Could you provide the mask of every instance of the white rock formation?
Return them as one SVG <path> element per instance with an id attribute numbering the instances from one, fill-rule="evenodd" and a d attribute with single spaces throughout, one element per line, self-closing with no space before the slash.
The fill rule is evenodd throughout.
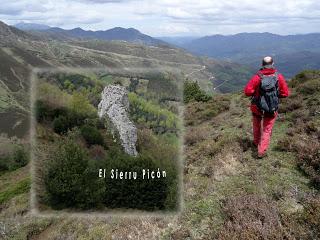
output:
<path id="1" fill-rule="evenodd" d="M 129 106 L 129 102 L 127 93 L 126 88 L 118 85 L 110 85 L 105 87 L 101 95 L 102 99 L 98 106 L 98 114 L 100 118 L 107 117 L 111 122 L 118 132 L 120 137 L 121 143 L 123 147 L 125 152 L 133 156 L 137 156 L 136 144 L 137 138 L 137 130 L 135 126 L 131 121 L 128 116 Z"/>

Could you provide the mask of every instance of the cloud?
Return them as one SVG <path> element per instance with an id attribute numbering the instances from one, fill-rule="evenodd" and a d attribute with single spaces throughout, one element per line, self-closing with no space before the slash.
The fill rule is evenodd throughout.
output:
<path id="1" fill-rule="evenodd" d="M 174 36 L 175 35 L 186 34 L 190 34 L 191 32 L 191 30 L 187 27 L 182 25 L 170 24 L 168 25 L 163 25 L 159 27 L 160 32 L 165 35 L 170 35 Z"/>
<path id="2" fill-rule="evenodd" d="M 20 0 L 22 1 L 8 1 L 5 3 L 1 3 L 0 14 L 5 15 L 18 15 L 24 12 L 24 11 L 33 12 L 40 12 L 46 10 L 46 9 L 42 4 L 38 4 L 38 2 L 28 1 Z"/>
<path id="3" fill-rule="evenodd" d="M 98 4 L 105 3 L 123 3 L 133 1 L 135 0 L 75 0 L 75 1 L 87 3 L 91 3 L 95 4 L 94 3 Z"/>
<path id="4" fill-rule="evenodd" d="M 219 33 L 226 34 L 255 31 L 262 32 L 266 31 L 283 34 L 289 34 L 311 32 L 318 32 L 320 20 L 320 0 L 285 0 L 281 1 L 275 0 L 269 0 L 262 3 L 255 0 L 154 0 L 47 0 L 14 0 L 1 3 L 0 14 L 0 19 L 13 24 L 19 21 L 29 21 L 68 28 L 79 27 L 92 30 L 105 29 L 117 26 L 134 27 L 152 36 L 168 35 L 206 35 Z"/>

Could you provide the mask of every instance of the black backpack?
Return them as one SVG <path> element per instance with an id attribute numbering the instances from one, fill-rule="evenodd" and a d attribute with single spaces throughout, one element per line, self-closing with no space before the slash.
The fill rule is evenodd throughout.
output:
<path id="1" fill-rule="evenodd" d="M 259 76 L 261 78 L 261 82 L 259 91 L 260 95 L 259 97 L 254 99 L 255 104 L 257 105 L 260 110 L 264 113 L 270 114 L 274 114 L 278 109 L 279 99 L 278 76 L 277 72 L 276 71 L 275 74 L 271 75 L 264 75 L 260 73 Z"/>

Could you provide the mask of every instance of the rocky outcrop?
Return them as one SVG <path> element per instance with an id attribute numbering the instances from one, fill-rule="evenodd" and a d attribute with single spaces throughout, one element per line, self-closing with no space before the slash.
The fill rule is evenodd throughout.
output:
<path id="1" fill-rule="evenodd" d="M 136 157 L 137 153 L 136 147 L 137 135 L 137 129 L 128 116 L 129 106 L 129 102 L 127 93 L 126 88 L 118 85 L 110 85 L 105 87 L 101 95 L 102 99 L 98 106 L 98 114 L 100 118 L 107 117 L 115 128 L 119 134 L 120 140 L 125 152 Z"/>

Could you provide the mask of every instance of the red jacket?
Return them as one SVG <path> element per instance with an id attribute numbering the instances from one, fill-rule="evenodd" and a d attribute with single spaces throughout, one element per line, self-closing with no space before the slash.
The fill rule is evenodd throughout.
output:
<path id="1" fill-rule="evenodd" d="M 259 91 L 261 80 L 261 79 L 258 74 L 271 75 L 278 71 L 274 68 L 262 68 L 251 78 L 247 84 L 244 89 L 244 92 L 246 96 L 253 96 L 258 97 L 259 95 Z M 279 73 L 278 74 L 278 75 L 279 97 L 283 98 L 284 97 L 288 97 L 290 93 L 285 79 L 283 75 Z M 251 104 L 250 108 L 253 113 L 260 115 L 262 114 L 261 112 L 255 104 Z"/>

